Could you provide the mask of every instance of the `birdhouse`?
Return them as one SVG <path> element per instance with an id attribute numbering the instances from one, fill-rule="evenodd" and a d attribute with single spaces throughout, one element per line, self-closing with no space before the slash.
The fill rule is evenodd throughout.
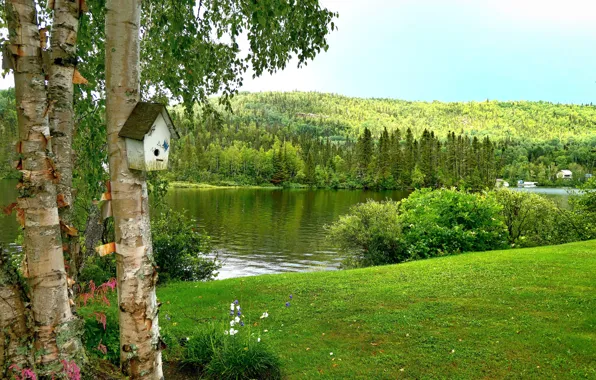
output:
<path id="1" fill-rule="evenodd" d="M 150 171 L 163 170 L 167 169 L 172 138 L 178 138 L 179 136 L 175 129 L 172 121 L 164 105 L 156 103 L 138 102 L 119 133 L 119 136 L 125 138 L 129 169 Z"/>

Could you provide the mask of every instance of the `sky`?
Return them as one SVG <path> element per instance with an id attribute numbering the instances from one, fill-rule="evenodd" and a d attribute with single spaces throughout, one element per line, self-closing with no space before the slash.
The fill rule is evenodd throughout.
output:
<path id="1" fill-rule="evenodd" d="M 242 91 L 313 91 L 337 93 L 350 96 L 432 101 L 480 101 L 488 99 L 509 100 L 541 100 L 565 103 L 596 103 L 596 0 L 320 0 L 321 5 L 339 13 L 338 28 L 328 38 L 330 48 L 299 70 L 294 61 L 283 71 L 253 79 L 248 74 Z M 12 85 L 12 77 L 0 81 L 1 89 Z"/>

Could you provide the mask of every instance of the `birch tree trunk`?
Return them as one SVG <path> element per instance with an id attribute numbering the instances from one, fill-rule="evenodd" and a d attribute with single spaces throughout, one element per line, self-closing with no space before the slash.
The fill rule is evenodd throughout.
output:
<path id="1" fill-rule="evenodd" d="M 0 246 L 0 378 L 9 378 L 7 371 L 9 366 L 15 364 L 22 368 L 34 368 L 32 351 L 28 349 L 22 349 L 29 346 L 32 339 L 32 335 L 29 323 L 30 321 L 30 311 L 25 307 L 26 297 L 25 291 L 21 285 L 17 280 L 17 273 L 9 264 L 7 255 L 2 250 Z"/>
<path id="2" fill-rule="evenodd" d="M 115 227 L 121 355 L 122 372 L 134 379 L 163 379 L 161 360 L 158 320 L 158 308 L 155 290 L 157 275 L 153 259 L 146 178 L 144 172 L 128 169 L 125 141 L 117 135 L 140 98 L 140 44 L 139 35 L 141 0 L 108 0 L 106 6 L 106 85 L 107 97 L 106 110 L 109 160 L 111 184 L 112 205 Z"/>
<path id="3" fill-rule="evenodd" d="M 67 281 L 64 264 L 55 184 L 58 174 L 52 159 L 48 118 L 48 102 L 41 53 L 40 36 L 34 0 L 6 0 L 6 15 L 9 32 L 9 46 L 14 72 L 19 138 L 18 149 L 20 156 L 18 167 L 23 174 L 18 201 L 19 215 L 24 228 L 24 240 L 23 249 L 25 254 L 32 311 L 34 320 L 35 354 L 38 373 L 43 375 L 59 371 L 62 367 L 59 359 L 74 360 L 80 363 L 86 361 L 80 338 L 75 332 L 81 331 L 76 324 L 81 323 L 71 313 L 67 289 Z"/>
<path id="4" fill-rule="evenodd" d="M 48 91 L 50 108 L 49 115 L 50 130 L 52 137 L 52 149 L 55 156 L 56 169 L 60 174 L 57 189 L 59 196 L 59 216 L 61 221 L 68 226 L 73 225 L 73 194 L 72 183 L 74 158 L 72 148 L 74 129 L 73 90 L 73 77 L 77 60 L 76 51 L 76 44 L 80 12 L 80 1 L 55 0 L 51 39 L 51 62 L 49 66 Z M 67 230 L 62 233 L 63 248 L 69 258 L 69 264 L 68 273 L 75 282 L 82 262 L 78 238 L 70 235 Z"/>

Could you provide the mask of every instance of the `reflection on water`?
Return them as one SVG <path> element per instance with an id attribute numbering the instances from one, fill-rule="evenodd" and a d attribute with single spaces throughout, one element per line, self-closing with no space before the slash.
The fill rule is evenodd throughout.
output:
<path id="1" fill-rule="evenodd" d="M 576 194 L 582 190 L 570 188 L 550 188 L 544 187 L 526 188 L 510 187 L 509 190 L 524 192 L 530 192 L 539 194 L 544 196 L 556 202 L 560 207 L 565 208 L 569 208 L 569 196 Z"/>
<path id="2" fill-rule="evenodd" d="M 398 200 L 408 193 L 396 191 L 376 192 L 368 191 L 326 190 L 226 189 L 208 190 L 186 189 L 175 189 L 168 194 L 168 202 L 174 209 L 187 209 L 205 231 L 212 237 L 213 244 L 224 264 L 219 277 L 223 278 L 294 271 L 332 270 L 337 268 L 342 259 L 337 251 L 325 237 L 324 225 L 331 223 L 341 215 L 347 213 L 351 206 L 368 199 L 383 200 L 388 198 Z"/>
<path id="3" fill-rule="evenodd" d="M 332 223 L 341 215 L 346 214 L 351 206 L 369 200 L 402 199 L 408 193 L 397 191 L 375 192 L 371 191 L 321 190 L 232 189 L 175 189 L 168 192 L 167 201 L 175 209 L 185 209 L 211 237 L 215 249 L 224 265 L 218 278 L 224 278 L 283 272 L 326 270 L 336 269 L 343 258 L 325 237 L 324 225 Z M 0 215 L 0 243 L 6 244 L 14 241 L 19 230 L 14 216 Z M 568 194 L 566 189 L 533 188 L 529 189 L 510 188 L 516 191 L 529 191 L 543 194 L 555 200 L 563 207 L 567 207 Z M 0 207 L 16 201 L 15 181 L 0 181 Z"/>

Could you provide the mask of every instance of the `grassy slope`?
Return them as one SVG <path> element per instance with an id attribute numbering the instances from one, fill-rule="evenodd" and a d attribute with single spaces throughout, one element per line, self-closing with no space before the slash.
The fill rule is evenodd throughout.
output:
<path id="1" fill-rule="evenodd" d="M 269 329 L 261 337 L 281 355 L 285 373 L 291 378 L 504 378 L 569 378 L 596 377 L 596 241 L 549 247 L 467 254 L 389 266 L 346 271 L 273 275 L 234 279 L 207 283 L 182 283 L 160 288 L 157 295 L 164 303 L 161 313 L 171 315 L 171 320 L 159 319 L 164 332 L 185 336 L 201 326 L 183 315 L 210 319 L 227 320 L 226 311 L 231 300 L 239 299 L 249 321 L 260 323 L 252 330 Z M 257 318 L 266 309 L 271 316 L 264 321 Z M 290 309 L 284 306 L 290 293 L 294 296 Z"/>

